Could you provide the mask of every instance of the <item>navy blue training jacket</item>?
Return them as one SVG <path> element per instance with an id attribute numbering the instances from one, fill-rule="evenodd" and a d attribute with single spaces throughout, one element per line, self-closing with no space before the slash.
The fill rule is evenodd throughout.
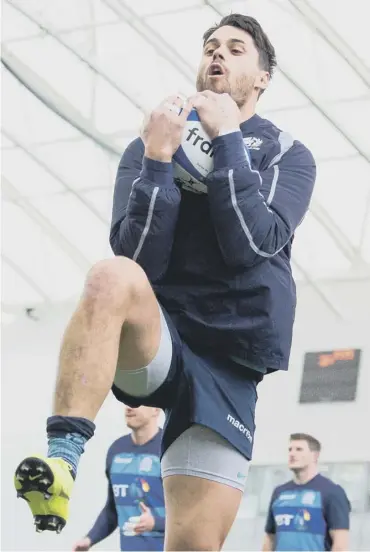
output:
<path id="1" fill-rule="evenodd" d="M 228 361 L 234 360 L 251 368 L 264 372 L 288 368 L 296 300 L 296 293 L 290 265 L 291 250 L 294 233 L 308 209 L 316 175 L 315 161 L 307 148 L 267 120 L 255 115 L 240 126 L 241 131 L 218 137 L 213 140 L 214 171 L 206 178 L 208 194 L 198 194 L 183 189 L 174 181 L 173 164 L 154 161 L 144 157 L 144 143 L 138 138 L 128 146 L 120 161 L 115 187 L 110 243 L 114 253 L 133 259 L 144 269 L 160 302 L 171 316 L 182 338 L 197 353 L 209 351 Z"/>

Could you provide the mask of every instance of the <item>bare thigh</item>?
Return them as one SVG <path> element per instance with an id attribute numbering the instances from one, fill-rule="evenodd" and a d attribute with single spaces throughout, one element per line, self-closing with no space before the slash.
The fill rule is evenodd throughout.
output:
<path id="1" fill-rule="evenodd" d="M 133 370 L 146 366 L 152 361 L 156 354 L 159 346 L 161 335 L 161 322 L 159 305 L 145 272 L 137 265 L 138 271 L 138 280 L 135 295 L 128 312 L 126 321 L 123 323 L 121 333 L 117 366 L 122 370 L 128 369 Z"/>
<path id="2" fill-rule="evenodd" d="M 243 493 L 238 489 L 199 477 L 183 475 L 175 475 L 164 478 L 164 484 L 166 511 L 166 528 L 165 551 L 186 551 L 220 550 L 230 530 L 236 516 Z"/>
<path id="3" fill-rule="evenodd" d="M 99 311 L 107 330 L 117 324 L 120 332 L 118 363 L 120 370 L 140 368 L 149 364 L 156 354 L 159 346 L 161 334 L 161 320 L 159 306 L 150 283 L 143 269 L 135 262 L 125 257 L 118 257 L 97 263 L 90 272 L 85 288 L 85 294 L 90 300 L 88 307 L 90 311 Z"/>

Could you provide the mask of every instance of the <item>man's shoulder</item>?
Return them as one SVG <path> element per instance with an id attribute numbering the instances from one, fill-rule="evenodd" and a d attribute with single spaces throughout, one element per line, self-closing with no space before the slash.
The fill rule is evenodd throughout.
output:
<path id="1" fill-rule="evenodd" d="M 292 479 L 288 481 L 275 487 L 273 493 L 276 497 L 283 493 L 287 491 L 291 491 L 295 490 L 297 486 Z"/>
<path id="2" fill-rule="evenodd" d="M 140 150 L 140 151 L 144 150 L 144 144 L 140 136 L 137 136 L 129 141 L 125 149 L 129 149 Z"/>
<path id="3" fill-rule="evenodd" d="M 249 142 L 248 138 L 251 138 L 250 134 L 255 135 L 256 139 L 258 137 L 263 141 L 258 144 L 262 146 L 267 142 L 271 143 L 279 140 L 279 136 L 283 133 L 287 133 L 282 129 L 277 126 L 271 121 L 256 114 L 255 114 L 252 121 L 250 125 L 248 125 L 248 120 L 245 127 L 242 127 L 245 142 Z"/>
<path id="4" fill-rule="evenodd" d="M 138 451 L 139 454 L 151 454 L 159 457 L 160 455 L 161 445 L 163 434 L 163 429 L 159 428 L 157 433 L 151 440 L 140 447 Z"/>
<path id="5" fill-rule="evenodd" d="M 249 130 L 247 126 L 243 131 L 243 138 L 246 148 L 250 150 L 261 150 L 273 163 L 278 162 L 287 154 L 293 156 L 297 154 L 312 157 L 310 150 L 298 139 L 288 131 L 282 129 L 269 120 L 257 115 L 254 124 Z"/>
<path id="6" fill-rule="evenodd" d="M 285 131 L 279 127 L 274 123 L 272 121 L 261 116 L 258 116 L 258 120 L 257 123 L 258 127 L 261 131 L 267 135 L 270 135 L 271 137 L 278 136 L 281 132 Z"/>
<path id="7" fill-rule="evenodd" d="M 156 436 L 156 437 L 158 440 L 162 440 L 163 436 L 163 428 L 161 427 L 158 428 L 158 432 Z"/>
<path id="8" fill-rule="evenodd" d="M 342 486 L 336 483 L 330 479 L 320 474 L 319 473 L 316 479 L 317 483 L 317 484 L 320 489 L 324 494 L 331 495 L 336 495 L 340 494 L 341 495 L 346 494 L 345 491 Z"/>
<path id="9" fill-rule="evenodd" d="M 136 161 L 140 160 L 141 161 L 144 154 L 145 147 L 141 137 L 137 137 L 130 140 L 123 149 L 123 153 L 121 157 L 121 163 L 124 163 L 128 161 Z"/>
<path id="10" fill-rule="evenodd" d="M 130 447 L 131 449 L 132 441 L 130 434 L 128 434 L 120 437 L 115 440 L 110 446 L 107 453 L 107 456 L 111 456 L 120 452 L 126 452 Z"/>

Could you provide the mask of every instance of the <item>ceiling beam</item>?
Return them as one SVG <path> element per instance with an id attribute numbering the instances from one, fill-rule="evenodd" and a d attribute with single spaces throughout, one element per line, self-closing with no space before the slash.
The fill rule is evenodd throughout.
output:
<path id="1" fill-rule="evenodd" d="M 327 232 L 343 255 L 350 261 L 353 263 L 358 261 L 362 262 L 360 249 L 355 247 L 347 237 L 343 230 L 333 220 L 328 212 L 318 201 L 313 198 L 311 201 L 309 211 L 311 214 Z"/>
<path id="2" fill-rule="evenodd" d="M 289 0 L 290 3 L 303 18 L 308 25 L 328 44 L 339 54 L 342 59 L 346 61 L 348 65 L 364 84 L 370 89 L 370 69 L 364 63 L 354 50 L 344 41 L 342 37 L 316 9 L 306 0 Z"/>
<path id="3" fill-rule="evenodd" d="M 309 274 L 306 269 L 301 266 L 293 257 L 292 260 L 292 264 L 295 265 L 304 277 L 307 283 L 316 293 L 321 299 L 328 308 L 334 315 L 337 319 L 341 320 L 344 318 L 342 313 L 338 309 L 336 305 L 332 302 L 321 288 L 318 282 L 312 279 L 312 278 Z"/>
<path id="4" fill-rule="evenodd" d="M 119 18 L 128 24 L 147 42 L 153 47 L 160 56 L 168 62 L 187 79 L 190 84 L 194 86 L 196 71 L 184 58 L 149 25 L 130 8 L 126 2 L 115 0 L 102 0 Z"/>
<path id="5" fill-rule="evenodd" d="M 43 301 L 47 303 L 51 303 L 51 299 L 43 290 L 43 289 L 37 285 L 20 266 L 11 259 L 4 253 L 2 253 L 1 256 L 4 262 L 9 265 L 11 269 L 19 275 L 37 294 L 41 297 Z"/>
<path id="6" fill-rule="evenodd" d="M 90 108 L 90 114 L 89 119 L 91 126 L 95 127 L 96 104 L 97 96 L 97 89 L 98 77 L 96 73 L 93 73 L 91 85 L 91 95 L 92 93 Z M 91 43 L 90 54 L 95 58 L 97 54 L 97 46 L 98 44 L 96 30 L 96 26 L 93 26 L 91 32 L 89 33 L 91 38 Z M 94 0 L 89 0 L 88 3 L 91 20 L 91 24 L 95 23 L 95 11 Z"/>
<path id="7" fill-rule="evenodd" d="M 90 59 L 86 56 L 80 53 L 68 43 L 66 39 L 55 31 L 49 23 L 39 21 L 35 16 L 25 9 L 25 3 L 22 4 L 22 8 L 15 0 L 5 0 L 9 5 L 16 10 L 33 23 L 38 26 L 43 33 L 52 37 L 56 41 L 63 46 L 72 54 L 91 69 L 95 73 L 97 74 L 118 92 L 128 100 L 134 106 L 145 114 L 146 114 L 146 109 L 137 99 L 134 95 L 130 94 L 125 90 L 112 78 L 111 78 L 97 62 Z"/>
<path id="8" fill-rule="evenodd" d="M 13 76 L 45 105 L 52 111 L 87 137 L 91 139 L 111 155 L 117 156 L 121 155 L 121 151 L 112 139 L 101 133 L 91 124 L 90 120 L 86 118 L 48 83 L 38 75 L 28 66 L 21 61 L 17 56 L 12 53 L 3 44 L 1 52 L 1 60 L 3 64 Z"/>
<path id="9" fill-rule="evenodd" d="M 365 240 L 367 236 L 369 227 L 370 227 L 370 192 L 366 201 L 365 214 L 361 230 L 360 249 L 361 253 L 363 249 L 365 244 Z M 370 232 L 369 235 L 370 237 Z"/>
<path id="10" fill-rule="evenodd" d="M 29 200 L 29 199 L 21 195 L 15 187 L 6 177 L 2 176 L 2 183 L 3 199 L 10 201 L 21 208 L 31 220 L 39 226 L 45 234 L 49 236 L 58 246 L 84 273 L 91 267 L 91 263 L 76 246 L 69 241 L 64 234 L 41 213 L 38 210 Z"/>
<path id="11" fill-rule="evenodd" d="M 26 154 L 53 178 L 58 182 L 82 204 L 86 208 L 92 212 L 103 224 L 108 225 L 108 222 L 88 199 L 71 186 L 55 171 L 51 168 L 41 156 L 33 151 L 31 147 L 27 145 L 20 139 L 7 129 L 3 127 L 2 133 L 8 138 L 14 142 L 14 144 Z"/>

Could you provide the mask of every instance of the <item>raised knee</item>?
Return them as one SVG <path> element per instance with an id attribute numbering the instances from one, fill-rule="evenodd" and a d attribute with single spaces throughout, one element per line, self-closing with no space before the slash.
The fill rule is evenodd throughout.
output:
<path id="1" fill-rule="evenodd" d="M 118 308 L 129 300 L 140 294 L 144 286 L 148 286 L 148 281 L 144 272 L 140 266 L 129 258 L 123 257 L 116 257 L 97 262 L 90 270 L 86 279 L 84 293 L 84 299 L 90 303 L 103 302 L 105 306 L 113 305 Z"/>

